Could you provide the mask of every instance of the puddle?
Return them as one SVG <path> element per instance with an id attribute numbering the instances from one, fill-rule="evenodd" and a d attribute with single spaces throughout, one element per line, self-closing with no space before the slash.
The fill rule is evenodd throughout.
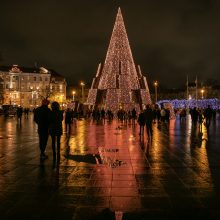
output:
<path id="1" fill-rule="evenodd" d="M 126 163 L 119 159 L 118 156 L 119 149 L 115 148 L 108 148 L 98 147 L 98 152 L 100 156 L 102 163 L 103 164 L 105 164 L 112 168 L 116 168 L 121 166 L 125 164 L 126 164 Z"/>

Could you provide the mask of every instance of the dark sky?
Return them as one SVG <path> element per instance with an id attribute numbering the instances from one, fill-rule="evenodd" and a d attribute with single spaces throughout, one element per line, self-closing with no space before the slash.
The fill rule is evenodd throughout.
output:
<path id="1" fill-rule="evenodd" d="M 135 63 L 141 65 L 142 73 L 147 74 L 149 84 L 156 80 L 172 89 L 184 84 L 188 73 L 190 80 L 194 80 L 197 74 L 199 80 L 205 81 L 208 77 L 220 82 L 220 0 L 214 0 L 100 0 L 21 0 L 17 1 L 0 0 L 0 29 L 0 43 L 1 65 L 8 65 L 17 64 L 21 66 L 33 67 L 35 62 L 44 67 L 53 69 L 66 77 L 69 85 L 76 84 L 82 79 L 89 85 L 95 74 L 99 62 L 104 62 L 118 7 L 121 7 Z"/>

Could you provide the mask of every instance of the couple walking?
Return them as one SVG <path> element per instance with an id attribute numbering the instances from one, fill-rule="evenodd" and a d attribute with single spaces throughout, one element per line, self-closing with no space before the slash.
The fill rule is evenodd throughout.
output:
<path id="1" fill-rule="evenodd" d="M 145 110 L 140 113 L 138 117 L 138 122 L 140 126 L 140 132 L 139 134 L 142 138 L 144 134 L 144 128 L 146 124 L 146 127 L 148 138 L 152 137 L 153 133 L 152 124 L 154 118 L 153 111 L 150 105 L 147 105 Z"/>
<path id="2" fill-rule="evenodd" d="M 38 126 L 39 141 L 40 153 L 41 151 L 40 158 L 42 160 L 47 159 L 48 157 L 45 153 L 46 148 L 49 135 L 50 135 L 52 140 L 53 160 L 55 161 L 59 161 L 60 159 L 60 140 L 62 133 L 62 127 L 63 113 L 60 109 L 60 106 L 58 102 L 53 102 L 51 105 L 51 110 L 48 108 L 49 102 L 47 99 L 43 99 L 45 100 L 42 100 L 42 105 L 35 110 L 34 117 L 34 121 L 36 122 Z"/>

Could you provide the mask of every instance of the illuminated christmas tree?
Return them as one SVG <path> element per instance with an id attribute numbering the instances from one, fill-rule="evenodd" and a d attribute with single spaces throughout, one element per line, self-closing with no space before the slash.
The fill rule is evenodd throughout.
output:
<path id="1" fill-rule="evenodd" d="M 139 65 L 136 69 L 132 55 L 123 19 L 122 14 L 119 7 L 118 11 L 110 42 L 105 61 L 103 66 L 99 64 L 96 76 L 93 80 L 91 88 L 88 95 L 87 104 L 94 107 L 103 107 L 107 110 L 109 109 L 114 112 L 121 108 L 128 110 L 135 108 L 138 110 L 142 109 L 144 105 L 152 103 L 151 100 L 148 86 L 146 78 L 142 75 Z"/>

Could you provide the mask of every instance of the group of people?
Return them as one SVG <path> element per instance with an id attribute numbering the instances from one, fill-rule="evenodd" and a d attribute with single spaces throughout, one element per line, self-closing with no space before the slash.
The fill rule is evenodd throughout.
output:
<path id="1" fill-rule="evenodd" d="M 209 128 L 210 124 L 212 118 L 215 118 L 216 113 L 209 105 L 207 108 L 203 109 L 199 109 L 195 107 L 192 109 L 190 109 L 190 113 L 192 121 L 193 126 L 194 125 L 197 125 L 198 122 L 200 125 L 204 122 L 207 128 Z"/>
<path id="2" fill-rule="evenodd" d="M 34 121 L 38 124 L 39 144 L 41 153 L 40 158 L 43 160 L 48 158 L 45 152 L 49 135 L 50 135 L 52 140 L 53 160 L 58 162 L 60 159 L 60 139 L 63 132 L 62 127 L 62 122 L 64 118 L 66 132 L 69 134 L 71 133 L 71 128 L 73 121 L 77 119 L 77 112 L 72 110 L 69 107 L 65 112 L 63 119 L 63 111 L 61 110 L 58 102 L 53 102 L 51 105 L 51 109 L 47 107 L 49 106 L 49 101 L 45 99 L 40 107 L 36 108 L 34 112 Z M 138 114 L 135 109 L 131 110 L 128 115 L 124 113 L 126 112 L 120 109 L 115 116 L 120 120 L 127 120 L 126 116 L 130 116 L 129 119 L 133 119 L 134 123 L 136 119 L 140 127 L 140 132 L 139 132 L 141 139 L 144 135 L 144 128 L 146 127 L 147 134 L 148 138 L 151 138 L 153 134 L 152 124 L 158 122 L 158 128 L 161 123 L 168 124 L 170 119 L 170 110 L 161 106 L 162 107 L 156 106 L 147 105 L 145 109 Z M 213 115 L 213 111 L 209 106 L 202 112 L 195 108 L 190 110 L 191 120 L 192 118 L 193 125 L 204 120 L 205 118 L 206 126 L 208 127 L 210 123 L 210 120 Z M 110 120 L 113 119 L 114 115 L 112 112 L 103 110 L 95 110 L 91 111 L 91 115 L 94 120 L 102 120 L 106 118 Z M 186 110 L 182 110 L 179 115 L 181 120 L 187 115 Z"/>
<path id="3" fill-rule="evenodd" d="M 34 114 L 34 121 L 38 124 L 39 144 L 41 154 L 40 155 L 40 159 L 43 160 L 47 159 L 49 157 L 45 154 L 45 150 L 47 145 L 49 135 L 50 135 L 52 140 L 53 160 L 55 162 L 59 162 L 60 160 L 60 139 L 63 131 L 62 130 L 63 113 L 60 109 L 60 106 L 58 102 L 53 102 L 51 105 L 51 109 L 48 108 L 49 102 L 48 100 L 44 99 L 41 106 L 35 109 Z"/>
<path id="4" fill-rule="evenodd" d="M 157 121 L 159 125 L 160 124 L 164 122 L 165 122 L 169 123 L 170 117 L 170 113 L 169 109 L 165 108 L 162 106 L 161 108 L 157 107 L 156 108 L 149 105 L 147 105 L 145 110 L 144 110 L 139 114 L 138 118 L 138 122 L 140 126 L 140 135 L 143 136 L 144 132 L 144 127 L 146 126 L 147 133 L 148 137 L 151 137 L 153 133 L 152 128 L 152 123 Z M 215 118 L 216 112 L 209 105 L 207 108 L 203 109 L 194 108 L 189 110 L 192 122 L 192 125 L 195 126 L 199 124 L 201 128 L 201 125 L 203 122 L 208 129 L 212 118 Z M 185 118 L 186 118 L 187 113 L 187 109 L 183 109 L 179 112 L 180 120 L 181 121 Z"/>

